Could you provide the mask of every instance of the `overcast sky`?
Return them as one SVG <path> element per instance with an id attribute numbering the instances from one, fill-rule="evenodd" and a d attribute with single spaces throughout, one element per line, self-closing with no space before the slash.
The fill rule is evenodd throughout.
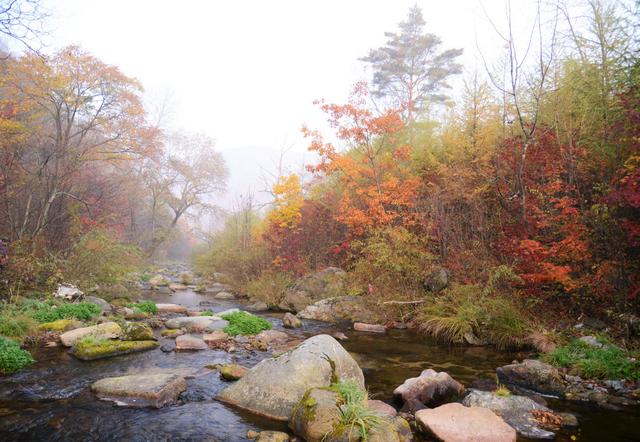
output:
<path id="1" fill-rule="evenodd" d="M 202 132 L 214 138 L 218 149 L 224 153 L 231 172 L 227 194 L 222 197 L 221 205 L 231 208 L 236 193 L 258 193 L 262 187 L 260 166 L 273 170 L 280 148 L 294 146 L 284 161 L 289 171 L 299 172 L 310 157 L 300 133 L 302 124 L 315 128 L 326 128 L 324 115 L 312 104 L 315 99 L 324 98 L 331 102 L 344 102 L 355 82 L 371 77 L 359 59 L 386 42 L 384 31 L 396 31 L 398 22 L 405 18 L 410 7 L 417 3 L 423 10 L 427 31 L 440 35 L 444 48 L 464 48 L 465 52 L 461 60 L 468 71 L 484 69 L 477 49 L 477 41 L 487 59 L 494 59 L 504 50 L 486 16 L 498 22 L 504 20 L 505 0 L 284 0 L 208 0 L 102 0 L 46 0 L 52 16 L 49 51 L 75 43 L 143 83 L 148 101 L 157 104 L 169 97 L 170 111 L 164 120 L 173 128 Z M 514 14 L 530 25 L 518 27 L 524 35 L 528 35 L 535 2 L 531 0 L 512 0 Z M 459 92 L 461 77 L 455 83 Z"/>

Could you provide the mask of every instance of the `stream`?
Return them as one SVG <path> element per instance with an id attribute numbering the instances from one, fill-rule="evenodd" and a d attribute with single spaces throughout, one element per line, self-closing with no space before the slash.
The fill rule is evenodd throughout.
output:
<path id="1" fill-rule="evenodd" d="M 32 351 L 36 363 L 20 372 L 0 380 L 0 441 L 25 441 L 29 440 L 58 441 L 76 440 L 127 441 L 246 441 L 247 430 L 285 429 L 282 424 L 259 418 L 226 406 L 212 398 L 228 384 L 220 379 L 217 372 L 204 368 L 206 364 L 235 363 L 251 367 L 270 353 L 240 351 L 233 353 L 209 349 L 197 352 L 163 352 L 159 349 L 88 362 L 76 360 L 65 347 L 38 348 Z M 468 386 L 477 379 L 495 379 L 495 368 L 527 355 L 500 351 L 486 347 L 459 347 L 442 345 L 406 330 L 391 330 L 384 335 L 355 332 L 344 326 L 309 321 L 304 321 L 304 328 L 285 332 L 304 338 L 323 333 L 344 332 L 349 338 L 341 343 L 354 357 L 364 372 L 366 383 L 371 397 L 393 403 L 392 390 L 408 378 L 416 376 L 425 368 L 448 372 L 452 377 Z M 140 409 L 119 407 L 96 398 L 89 390 L 89 385 L 106 376 L 146 373 L 168 372 L 189 375 L 187 391 L 183 395 L 183 404 L 158 409 Z M 577 415 L 580 425 L 574 432 L 558 434 L 556 441 L 640 441 L 640 410 L 633 408 L 616 411 L 565 401 L 549 399 L 549 407 L 559 411 L 568 411 Z M 215 301 L 212 296 L 187 290 L 170 294 L 144 292 L 143 297 L 154 301 L 180 304 L 189 308 L 210 309 L 217 312 L 233 307 L 243 307 L 238 301 Z M 281 314 L 261 314 L 271 321 L 275 329 L 282 330 Z"/>

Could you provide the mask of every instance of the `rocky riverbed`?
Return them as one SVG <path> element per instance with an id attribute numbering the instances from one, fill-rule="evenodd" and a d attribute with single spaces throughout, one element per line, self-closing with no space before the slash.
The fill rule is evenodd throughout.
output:
<path id="1" fill-rule="evenodd" d="M 559 440 L 610 441 L 640 440 L 638 407 L 626 406 L 615 410 L 580 401 L 515 395 L 500 397 L 482 390 L 495 388 L 496 369 L 529 356 L 498 351 L 489 347 L 450 347 L 441 345 L 405 330 L 389 330 L 385 333 L 353 330 L 352 323 L 331 324 L 304 319 L 300 328 L 289 316 L 283 326 L 283 313 L 260 312 L 274 327 L 262 340 L 243 337 L 222 337 L 216 317 L 188 316 L 188 312 L 209 310 L 214 314 L 236 308 L 246 309 L 245 303 L 229 295 L 218 296 L 223 290 L 196 291 L 184 284 L 171 290 L 142 291 L 140 297 L 165 305 L 151 323 L 158 325 L 169 318 L 181 328 L 179 341 L 161 326 L 151 331 L 158 344 L 144 351 L 85 361 L 71 354 L 66 346 L 38 348 L 33 353 L 37 363 L 0 381 L 0 440 L 127 440 L 244 441 L 262 431 L 311 431 L 304 422 L 289 426 L 282 420 L 267 418 L 279 403 L 266 404 L 258 414 L 251 402 L 230 405 L 230 394 L 222 392 L 262 361 L 317 335 L 326 335 L 324 345 L 344 347 L 353 363 L 346 372 L 358 382 L 360 369 L 371 399 L 379 402 L 375 407 L 398 412 L 409 421 L 423 421 L 438 431 L 438 421 L 442 416 L 471 415 L 469 407 L 481 407 L 501 422 L 507 422 L 505 435 L 510 438 L 509 427 L 518 430 L 518 440 L 552 436 Z M 523 416 L 535 415 L 544 420 L 547 412 L 557 417 L 566 413 L 578 422 L 558 422 L 555 434 L 531 425 Z M 448 406 L 437 413 L 422 413 L 425 404 L 435 408 L 449 401 L 461 401 L 464 405 Z M 477 425 L 498 428 L 485 411 L 478 412 Z M 286 373 L 280 368 L 271 380 L 275 387 L 284 387 Z M 438 379 L 440 393 L 426 398 L 431 379 Z M 255 393 L 254 387 L 243 389 L 240 380 L 234 390 Z M 429 440 L 414 424 L 415 438 Z M 192 345 L 192 350 L 176 351 L 176 345 Z M 279 440 L 274 436 L 265 433 L 260 440 Z M 325 368 L 319 354 L 314 366 Z M 251 375 L 266 385 L 264 375 Z M 298 395 L 287 403 L 288 414 Z M 314 375 L 330 378 L 330 372 Z M 203 327 L 189 328 L 193 322 Z M 330 335 L 342 338 L 337 342 Z"/>

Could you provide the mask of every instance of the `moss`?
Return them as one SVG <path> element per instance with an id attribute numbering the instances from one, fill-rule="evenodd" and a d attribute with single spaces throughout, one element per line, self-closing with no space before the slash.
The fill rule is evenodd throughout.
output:
<path id="1" fill-rule="evenodd" d="M 243 311 L 223 315 L 223 319 L 227 320 L 230 324 L 223 329 L 229 336 L 244 335 L 254 335 L 264 330 L 272 329 L 271 323 L 262 318 Z"/>
<path id="2" fill-rule="evenodd" d="M 138 341 L 155 340 L 152 328 L 145 323 L 131 322 L 126 322 L 122 327 L 123 332 L 122 335 L 122 340 L 127 341 Z"/>
<path id="3" fill-rule="evenodd" d="M 125 341 L 101 339 L 97 339 L 94 337 L 90 336 L 82 339 L 75 343 L 72 352 L 78 359 L 85 360 L 91 360 L 126 354 L 136 352 L 152 349 L 157 347 L 158 343 L 154 341 Z"/>
<path id="4" fill-rule="evenodd" d="M 56 321 L 40 324 L 39 329 L 41 330 L 59 332 L 59 333 L 71 330 L 77 328 L 81 327 L 85 325 L 78 321 L 71 319 L 61 319 Z"/>
<path id="5" fill-rule="evenodd" d="M 166 329 L 162 331 L 161 334 L 164 337 L 173 337 L 178 336 L 181 332 L 181 330 L 179 329 Z"/>
<path id="6" fill-rule="evenodd" d="M 315 421 L 316 417 L 316 413 L 317 401 L 311 397 L 311 393 L 314 388 L 309 388 L 304 394 L 300 400 L 295 406 L 293 411 L 292 416 L 296 415 L 302 406 L 302 413 L 305 421 L 311 422 Z"/>
<path id="7" fill-rule="evenodd" d="M 30 353 L 25 350 L 21 349 L 17 343 L 8 339 L 0 337 L 0 374 L 7 375 L 14 373 L 26 366 L 34 362 L 34 361 Z"/>

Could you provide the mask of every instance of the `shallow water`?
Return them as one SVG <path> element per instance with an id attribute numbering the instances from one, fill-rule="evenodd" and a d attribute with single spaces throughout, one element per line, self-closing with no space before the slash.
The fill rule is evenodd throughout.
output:
<path id="1" fill-rule="evenodd" d="M 258 418 L 226 406 L 212 399 L 227 384 L 220 380 L 217 373 L 203 368 L 207 364 L 235 362 L 251 367 L 269 353 L 240 351 L 236 353 L 208 350 L 199 352 L 163 353 L 160 349 L 90 362 L 78 361 L 63 348 L 45 348 L 33 351 L 37 362 L 31 367 L 0 381 L 0 441 L 29 440 L 64 441 L 68 440 L 133 441 L 244 441 L 247 430 L 283 429 L 281 424 Z M 479 347 L 454 347 L 439 345 L 407 331 L 392 330 L 386 336 L 355 332 L 344 327 L 306 321 L 303 330 L 287 331 L 302 338 L 325 332 L 342 331 L 350 338 L 342 343 L 362 367 L 371 397 L 393 403 L 392 390 L 407 378 L 415 376 L 427 368 L 446 371 L 466 385 L 477 379 L 495 379 L 495 368 L 522 356 Z M 165 372 L 188 375 L 188 390 L 183 394 L 184 404 L 158 409 L 134 409 L 118 407 L 96 399 L 89 390 L 90 384 L 101 378 L 125 374 Z M 609 411 L 560 401 L 550 401 L 551 407 L 557 410 L 575 412 L 581 425 L 573 434 L 580 441 L 627 441 L 640 440 L 640 410 Z M 181 304 L 190 307 L 220 311 L 239 305 L 235 302 L 213 300 L 212 296 L 186 291 L 173 294 L 146 294 L 144 299 Z M 280 329 L 280 314 L 266 314 L 276 329 Z M 558 435 L 557 440 L 570 440 L 571 433 Z"/>

